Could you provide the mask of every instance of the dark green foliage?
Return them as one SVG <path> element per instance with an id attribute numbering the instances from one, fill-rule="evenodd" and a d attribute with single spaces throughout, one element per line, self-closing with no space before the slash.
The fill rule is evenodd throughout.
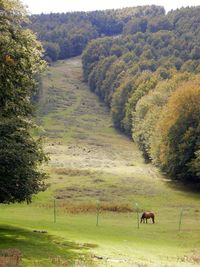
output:
<path id="1" fill-rule="evenodd" d="M 82 57 L 85 80 L 88 81 L 91 90 L 95 91 L 106 104 L 110 107 L 115 127 L 123 131 L 130 136 L 132 135 L 142 152 L 146 160 L 152 160 L 170 175 L 183 179 L 190 177 L 190 180 L 196 181 L 199 171 L 199 158 L 197 141 L 196 139 L 199 133 L 196 126 L 186 147 L 185 151 L 182 146 L 185 142 L 181 133 L 187 132 L 187 127 L 191 128 L 190 121 L 187 117 L 185 122 L 181 124 L 182 119 L 180 114 L 180 124 L 177 120 L 169 131 L 165 141 L 160 141 L 161 143 L 168 142 L 169 149 L 167 159 L 158 161 L 156 160 L 163 154 L 158 150 L 159 145 L 155 141 L 155 137 L 159 140 L 158 135 L 154 136 L 155 131 L 159 136 L 159 130 L 155 130 L 157 123 L 162 121 L 159 116 L 167 103 L 170 95 L 173 91 L 177 89 L 177 84 L 182 81 L 187 80 L 188 74 L 173 76 L 178 72 L 188 72 L 197 74 L 200 70 L 200 52 L 199 45 L 200 19 L 199 15 L 200 8 L 187 8 L 173 11 L 166 15 L 162 13 L 157 16 L 145 15 L 135 16 L 126 23 L 124 27 L 123 35 L 113 38 L 98 39 L 88 45 L 85 50 Z M 199 118 L 195 122 L 199 124 Z M 173 81 L 168 82 L 169 78 Z M 179 142 L 182 142 L 179 148 Z"/>
<path id="2" fill-rule="evenodd" d="M 124 69 L 125 71 L 126 66 L 125 62 L 121 60 L 117 60 L 116 59 L 115 64 L 110 65 L 109 69 L 108 69 L 104 80 L 100 89 L 99 90 L 101 97 L 105 102 L 109 107 L 111 104 L 113 94 L 118 86 L 119 86 L 124 74 L 125 74 Z"/>
<path id="3" fill-rule="evenodd" d="M 158 81 L 158 77 L 154 77 L 151 72 L 147 72 L 142 75 L 141 74 L 139 81 L 140 81 L 137 86 L 136 85 L 130 96 L 127 103 L 125 111 L 125 115 L 123 123 L 127 133 L 130 134 L 131 134 L 131 130 L 134 126 L 135 123 L 133 115 L 133 112 L 135 112 L 136 106 L 138 101 L 144 96 L 151 90 L 155 87 Z"/>
<path id="4" fill-rule="evenodd" d="M 0 195 L 0 203 L 5 203 L 26 201 L 29 202 L 31 201 L 31 196 L 45 189 L 45 186 L 43 181 L 45 177 L 45 174 L 40 172 L 37 167 L 38 163 L 42 163 L 45 158 L 41 148 L 40 144 L 33 139 L 30 134 L 30 130 L 31 124 L 23 120 L 14 118 L 12 119 L 1 119 L 0 126 Z"/>
<path id="5" fill-rule="evenodd" d="M 93 69 L 101 59 L 105 58 L 109 56 L 109 52 L 112 44 L 112 39 L 108 38 L 103 38 L 95 40 L 94 40 L 89 43 L 86 50 L 84 51 L 82 55 L 83 71 L 85 81 L 87 81 L 90 74 Z"/>
<path id="6" fill-rule="evenodd" d="M 114 35 L 119 34 L 122 32 L 123 27 L 123 23 L 121 19 L 117 16 L 114 10 L 109 10 L 111 11 L 98 11 L 88 12 L 89 20 L 100 36 L 103 35 L 110 36 Z"/>
<path id="7" fill-rule="evenodd" d="M 77 12 L 57 14 L 52 13 L 48 14 L 34 15 L 30 16 L 31 24 L 27 24 L 29 28 L 36 32 L 40 40 L 45 44 L 46 52 L 46 59 L 54 61 L 58 59 L 63 59 L 75 56 L 80 55 L 89 41 L 98 37 L 118 35 L 122 33 L 124 27 L 128 21 L 134 17 L 140 18 L 141 17 L 147 17 L 158 16 L 164 14 L 164 8 L 157 6 L 144 6 L 142 7 L 135 7 L 112 10 L 85 12 Z M 113 48 L 113 54 L 118 56 L 121 55 L 120 49 Z"/>
<path id="8" fill-rule="evenodd" d="M 141 33 L 150 32 L 154 33 L 162 30 L 171 31 L 174 29 L 174 26 L 170 19 L 162 14 L 162 16 L 157 16 L 150 18 L 146 17 L 140 18 L 135 18 L 129 21 L 127 24 L 124 28 L 124 34 L 134 34 L 138 32 L 143 32 Z"/>
<path id="9" fill-rule="evenodd" d="M 38 37 L 43 43 L 46 49 L 47 47 L 45 55 L 46 59 L 54 61 L 58 59 L 63 59 L 75 56 L 80 55 L 88 42 L 89 41 L 97 37 L 98 33 L 89 20 L 86 13 L 82 12 L 75 12 L 77 13 L 48 14 L 34 15 L 30 17 L 32 23 L 25 26 L 30 28 L 37 33 Z"/>
<path id="10" fill-rule="evenodd" d="M 135 18 L 133 19 L 127 23 L 127 24 L 124 28 L 124 34 L 134 34 L 138 32 L 142 32 L 142 33 L 146 32 L 147 28 L 147 24 L 148 22 L 147 18 Z"/>
<path id="11" fill-rule="evenodd" d="M 114 56 L 109 56 L 111 57 L 107 57 L 101 60 L 100 61 L 98 65 L 93 69 L 88 78 L 88 83 L 91 90 L 91 91 L 95 91 L 99 96 L 102 100 L 103 99 L 103 95 L 101 90 L 102 84 L 106 77 L 107 72 L 112 64 L 116 59 L 116 57 Z"/>
<path id="12" fill-rule="evenodd" d="M 60 48 L 58 44 L 50 42 L 45 42 L 44 44 L 45 52 L 45 56 L 48 61 L 56 61 L 59 57 L 60 52 Z"/>
<path id="13" fill-rule="evenodd" d="M 134 85 L 134 80 L 130 77 L 126 77 L 122 80 L 124 80 L 116 90 L 112 98 L 111 111 L 112 117 L 115 127 L 123 131 L 125 131 L 124 123 L 123 122 L 125 115 L 125 106 L 127 102 L 130 93 L 133 89 Z"/>
<path id="14" fill-rule="evenodd" d="M 36 88 L 36 78 L 46 64 L 41 60 L 42 54 L 42 49 L 41 45 L 30 30 L 24 30 L 21 26 L 26 19 L 24 9 L 18 1 L 2 0 L 0 3 L 0 8 L 5 15 L 0 17 L 0 27 L 1 31 L 0 40 L 0 128 L 0 203 L 5 203 L 26 201 L 30 203 L 32 195 L 37 193 L 45 188 L 43 181 L 46 175 L 39 170 L 38 166 L 45 160 L 45 156 L 41 148 L 39 141 L 34 140 L 31 136 L 30 131 L 33 125 L 31 118 L 33 111 L 33 98 L 37 95 Z"/>
<path id="15" fill-rule="evenodd" d="M 188 165 L 190 172 L 191 176 L 194 177 L 198 177 L 196 178 L 200 179 L 200 150 L 197 150 L 195 153 L 195 157 Z"/>
<path id="16" fill-rule="evenodd" d="M 170 176 L 174 176 L 178 178 L 190 178 L 191 180 L 196 177 L 191 176 L 190 170 L 188 170 L 188 164 L 195 156 L 195 152 L 197 149 L 197 143 L 200 144 L 200 128 L 198 119 L 192 119 L 191 114 L 187 117 L 179 118 L 177 122 L 172 126 L 168 134 L 168 137 L 170 149 L 170 154 L 168 155 L 167 164 L 164 165 L 163 168 Z M 187 145 L 185 144 L 187 141 Z"/>
<path id="17" fill-rule="evenodd" d="M 168 13 L 168 17 L 170 21 L 173 25 L 175 27 L 173 27 L 177 34 L 181 36 L 184 36 L 188 38 L 190 36 L 195 36 L 199 39 L 200 38 L 199 33 L 200 32 L 199 25 L 200 19 L 199 14 L 200 10 L 200 6 L 196 6 L 198 7 L 194 7 L 188 8 L 190 7 L 184 8 L 182 8 L 175 11 L 172 11 Z"/>
<path id="18" fill-rule="evenodd" d="M 149 21 L 147 29 L 151 32 L 157 32 L 162 30 L 166 30 L 169 31 L 173 30 L 173 25 L 170 21 L 168 17 L 161 16 L 159 17 L 155 17 L 153 18 Z"/>

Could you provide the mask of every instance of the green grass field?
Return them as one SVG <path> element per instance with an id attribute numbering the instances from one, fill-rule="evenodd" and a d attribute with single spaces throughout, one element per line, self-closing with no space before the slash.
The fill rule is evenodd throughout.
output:
<path id="1" fill-rule="evenodd" d="M 44 147 L 50 158 L 49 165 L 42 167 L 50 174 L 47 182 L 49 186 L 46 191 L 35 196 L 31 205 L 22 204 L 0 205 L 0 250 L 11 248 L 19 249 L 21 253 L 21 265 L 26 267 L 33 266 L 124 266 L 149 267 L 160 266 L 165 267 L 200 266 L 200 198 L 198 193 L 186 190 L 183 186 L 173 183 L 168 179 L 160 174 L 158 170 L 150 164 L 145 164 L 140 153 L 133 142 L 114 129 L 107 109 L 88 88 L 82 81 L 81 58 L 74 58 L 69 60 L 56 63 L 47 70 L 43 77 L 42 88 L 37 114 L 37 121 L 41 128 L 35 134 L 43 135 L 44 141 Z M 137 206 L 140 213 L 144 210 L 151 210 L 155 212 L 156 223 L 140 224 L 138 230 L 137 217 Z M 100 208 L 98 227 L 96 225 L 98 204 Z M 181 225 L 179 232 L 180 214 L 183 210 Z M 0 261 L 4 252 L 0 251 Z M 41 229 L 48 233 L 40 233 Z"/>

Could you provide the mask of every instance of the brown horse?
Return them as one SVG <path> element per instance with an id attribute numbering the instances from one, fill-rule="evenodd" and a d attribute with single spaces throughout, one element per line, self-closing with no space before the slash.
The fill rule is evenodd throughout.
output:
<path id="1" fill-rule="evenodd" d="M 151 218 L 153 223 L 155 223 L 155 219 L 154 221 L 155 216 L 153 212 L 144 212 L 141 217 L 141 219 L 140 223 L 144 222 L 142 223 L 145 223 L 145 219 L 147 224 L 147 220 Z"/>

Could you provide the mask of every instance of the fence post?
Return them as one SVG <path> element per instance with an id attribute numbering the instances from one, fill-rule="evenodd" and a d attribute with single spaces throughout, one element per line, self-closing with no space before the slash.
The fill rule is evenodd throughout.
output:
<path id="1" fill-rule="evenodd" d="M 96 209 L 97 207 L 96 214 L 96 226 L 99 226 L 99 218 L 100 208 L 100 204 L 98 200 L 97 203 Z"/>
<path id="2" fill-rule="evenodd" d="M 137 217 L 137 228 L 139 229 L 140 224 L 139 217 L 139 212 L 138 203 L 135 203 L 136 207 Z"/>
<path id="3" fill-rule="evenodd" d="M 54 223 L 56 223 L 56 200 L 54 198 Z"/>

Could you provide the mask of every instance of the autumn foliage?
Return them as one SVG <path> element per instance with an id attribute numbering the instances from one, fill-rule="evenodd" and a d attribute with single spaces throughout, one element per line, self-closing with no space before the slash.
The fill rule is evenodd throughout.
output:
<path id="1" fill-rule="evenodd" d="M 200 27 L 198 22 L 200 7 L 191 7 L 178 10 L 152 17 L 133 17 L 124 27 L 123 35 L 114 38 L 106 37 L 91 41 L 82 54 L 84 77 L 90 87 L 110 108 L 115 127 L 131 137 L 141 150 L 146 162 L 151 161 L 159 167 L 165 173 L 173 179 L 177 179 L 199 184 L 200 174 L 200 76 L 200 49 L 198 48 Z"/>
<path id="2" fill-rule="evenodd" d="M 197 154 L 200 147 L 200 84 L 196 84 L 190 81 L 183 84 L 171 95 L 165 108 L 164 108 L 156 129 L 160 134 L 160 140 L 156 140 L 159 142 L 159 149 L 157 159 L 164 171 L 175 177 L 193 180 L 200 179 L 199 175 L 194 165 L 197 160 Z"/>

